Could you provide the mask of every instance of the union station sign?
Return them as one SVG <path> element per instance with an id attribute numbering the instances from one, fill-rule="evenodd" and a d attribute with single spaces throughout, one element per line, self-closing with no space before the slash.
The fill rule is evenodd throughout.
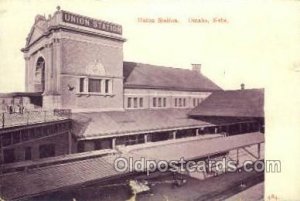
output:
<path id="1" fill-rule="evenodd" d="M 82 26 L 100 30 L 103 31 L 119 34 L 121 35 L 122 33 L 122 26 L 117 24 L 112 23 L 103 21 L 101 20 L 94 19 L 87 17 L 71 13 L 64 11 L 62 11 L 62 14 L 63 22 L 69 23 Z"/>

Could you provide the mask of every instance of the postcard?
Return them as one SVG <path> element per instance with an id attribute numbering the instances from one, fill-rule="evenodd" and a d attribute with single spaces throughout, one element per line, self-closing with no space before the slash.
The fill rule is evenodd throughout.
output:
<path id="1" fill-rule="evenodd" d="M 81 201 L 166 200 L 170 201 L 201 200 L 300 200 L 300 188 L 297 157 L 299 153 L 300 85 L 300 2 L 295 0 L 285 1 L 242 1 L 170 0 L 160 1 L 134 0 L 40 1 L 36 0 L 18 1 L 1 0 L 0 5 L 0 176 L 0 200 L 42 200 Z"/>

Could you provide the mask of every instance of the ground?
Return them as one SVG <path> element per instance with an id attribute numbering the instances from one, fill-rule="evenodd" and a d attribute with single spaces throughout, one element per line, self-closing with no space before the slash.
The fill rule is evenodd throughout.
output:
<path id="1" fill-rule="evenodd" d="M 240 200 L 237 198 L 244 197 L 250 198 L 245 200 L 255 200 L 263 198 L 263 177 L 263 173 L 251 172 L 250 173 L 244 172 L 238 172 L 234 173 L 229 173 L 203 180 L 199 180 L 188 176 L 185 176 L 188 182 L 180 187 L 171 184 L 173 178 L 171 174 L 161 176 L 158 178 L 149 179 L 149 183 L 154 183 L 150 192 L 139 194 L 135 197 L 137 201 L 180 201 L 199 200 L 197 201 L 206 200 Z M 127 178 L 122 181 L 115 181 L 114 184 L 95 184 L 87 188 L 82 188 L 68 192 L 60 192 L 49 195 L 42 198 L 40 197 L 35 200 L 54 200 L 56 201 L 61 200 L 71 200 L 76 197 L 76 201 L 82 201 L 86 200 L 93 201 L 109 201 L 127 200 L 131 197 L 130 193 L 130 189 L 126 183 Z M 262 184 L 257 185 L 258 183 Z"/>
<path id="2" fill-rule="evenodd" d="M 228 201 L 240 201 L 238 200 L 247 201 L 262 201 L 264 196 L 263 189 L 264 191 L 264 182 L 260 183 L 251 187 L 250 188 L 235 195 L 225 200 Z"/>

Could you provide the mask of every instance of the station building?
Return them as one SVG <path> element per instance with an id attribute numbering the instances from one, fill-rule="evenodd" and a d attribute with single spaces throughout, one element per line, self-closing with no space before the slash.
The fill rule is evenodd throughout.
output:
<path id="1" fill-rule="evenodd" d="M 0 96 L 3 111 L 1 135 L 1 162 L 8 163 L 29 160 L 37 160 L 47 157 L 105 149 L 118 149 L 118 147 L 191 137 L 202 137 L 206 135 L 217 135 L 245 133 L 262 130 L 263 124 L 263 113 L 253 116 L 235 115 L 234 119 L 225 114 L 220 114 L 217 123 L 207 116 L 213 117 L 217 115 L 202 115 L 202 103 L 207 104 L 213 94 L 222 94 L 216 100 L 228 97 L 228 92 L 223 90 L 201 72 L 201 64 L 193 64 L 190 70 L 132 62 L 123 61 L 123 45 L 126 40 L 123 36 L 121 25 L 76 14 L 58 8 L 54 15 L 47 18 L 41 15 L 37 15 L 26 40 L 26 44 L 22 51 L 24 55 L 26 74 L 26 92 L 6 94 Z M 254 91 L 251 96 L 259 96 L 259 99 L 250 99 L 255 102 L 259 101 L 258 110 L 263 110 L 263 90 Z M 235 99 L 243 101 L 248 100 L 248 90 L 244 89 L 235 93 Z M 208 108 L 212 108 L 216 105 L 213 100 Z M 17 118 L 19 125 L 13 124 Z M 30 112 L 36 112 L 32 117 Z M 236 107 L 242 107 L 242 103 Z"/>

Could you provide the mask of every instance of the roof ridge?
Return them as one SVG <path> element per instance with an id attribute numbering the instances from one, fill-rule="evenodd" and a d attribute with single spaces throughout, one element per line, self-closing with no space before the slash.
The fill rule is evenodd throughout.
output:
<path id="1" fill-rule="evenodd" d="M 263 88 L 250 88 L 246 89 L 232 89 L 226 90 L 226 89 L 221 91 L 226 92 L 235 92 L 250 91 L 254 91 L 254 90 L 258 91 L 262 91 L 265 89 Z"/>
<path id="2" fill-rule="evenodd" d="M 179 67 L 174 67 L 170 66 L 160 65 L 145 63 L 139 62 L 127 61 L 123 61 L 123 63 L 133 63 L 138 65 L 135 67 L 142 67 L 137 64 L 144 65 L 146 65 L 150 67 L 154 67 L 167 68 L 182 70 L 185 70 L 193 72 L 193 70 L 191 69 Z"/>

